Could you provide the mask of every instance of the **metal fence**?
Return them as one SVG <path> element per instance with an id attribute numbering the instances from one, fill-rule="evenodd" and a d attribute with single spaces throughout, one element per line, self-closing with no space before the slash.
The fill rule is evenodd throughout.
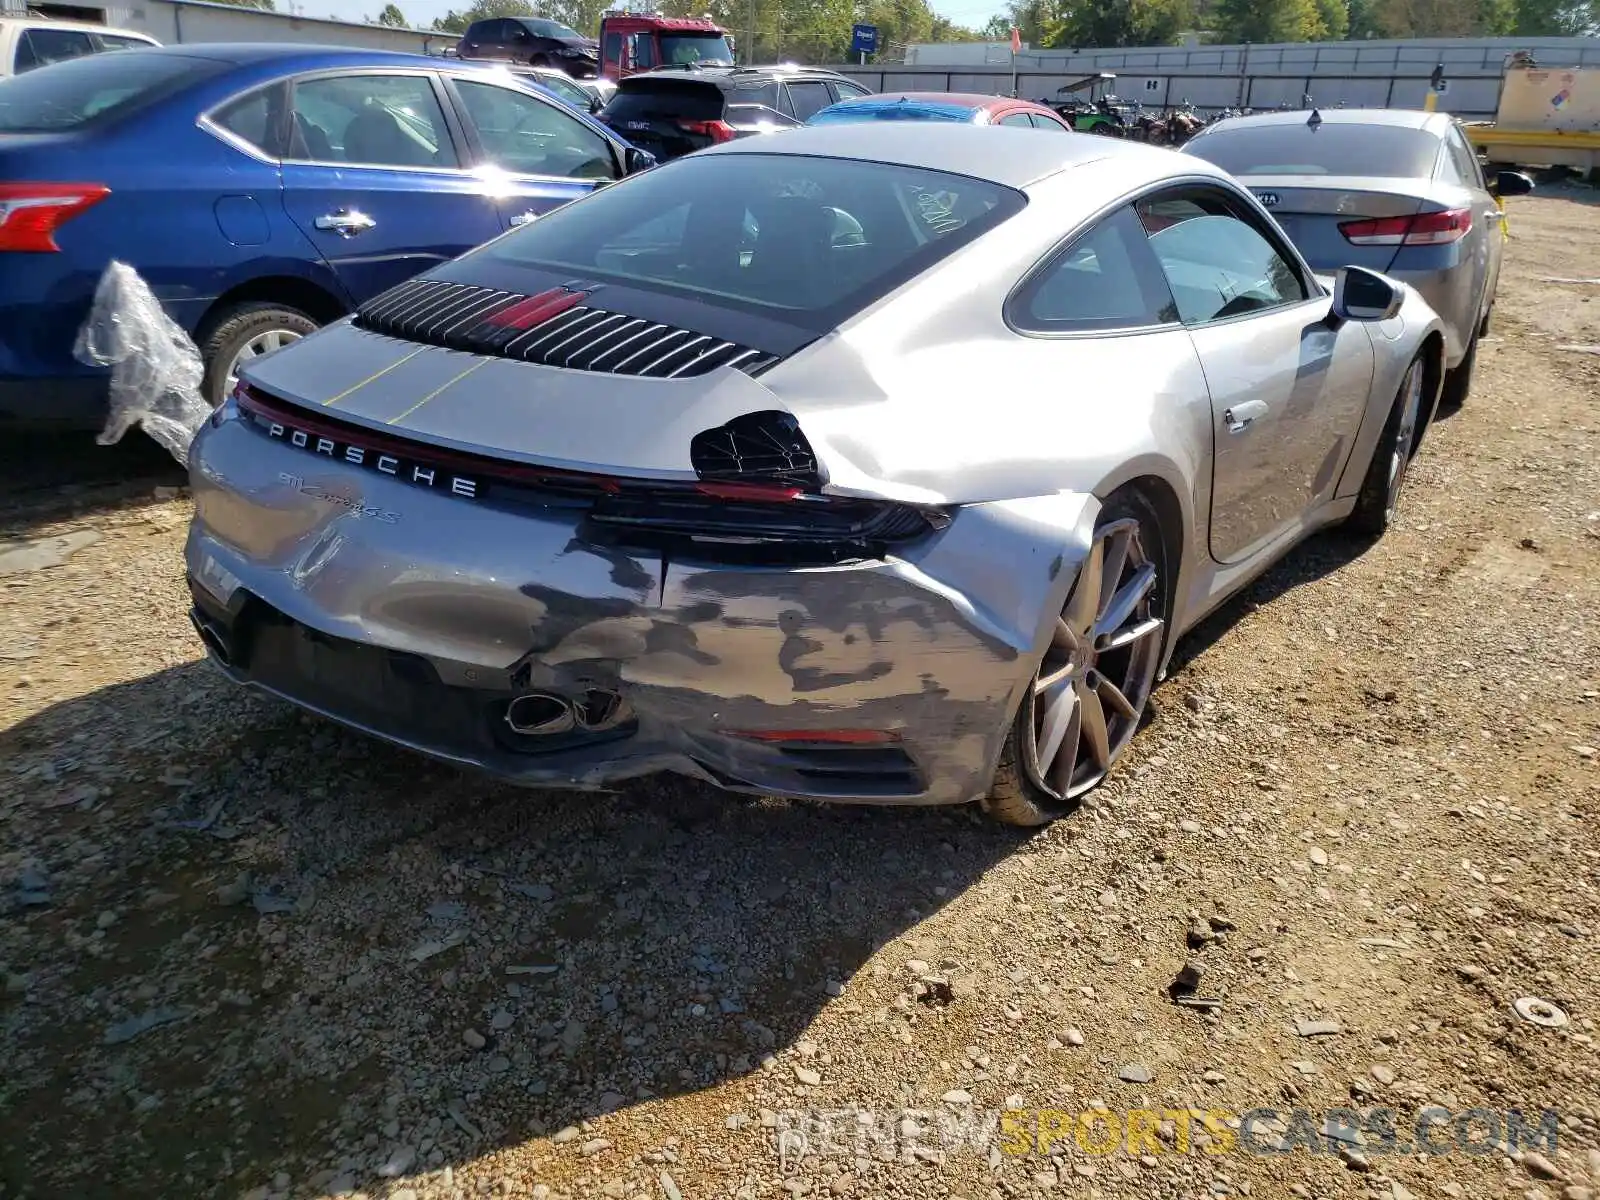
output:
<path id="1" fill-rule="evenodd" d="M 1445 83 L 1438 107 L 1469 119 L 1489 119 L 1497 110 L 1505 59 L 1514 51 L 1529 51 L 1543 66 L 1600 66 L 1600 38 L 1564 38 L 1527 41 L 1483 38 L 1067 51 L 1025 51 L 1016 57 L 1017 94 L 1036 100 L 1052 99 L 1063 84 L 1101 71 L 1117 74 L 1113 89 L 1122 100 L 1161 110 L 1188 102 L 1207 113 L 1224 108 L 1273 109 L 1285 104 L 1297 108 L 1308 93 L 1317 106 L 1421 108 L 1436 64 L 1443 66 Z M 1012 64 L 976 61 L 929 62 L 930 51 L 941 50 L 958 59 L 972 52 L 972 46 L 933 47 L 911 46 L 908 63 L 874 67 L 840 66 L 875 90 L 959 91 L 1001 95 L 1012 90 Z"/>

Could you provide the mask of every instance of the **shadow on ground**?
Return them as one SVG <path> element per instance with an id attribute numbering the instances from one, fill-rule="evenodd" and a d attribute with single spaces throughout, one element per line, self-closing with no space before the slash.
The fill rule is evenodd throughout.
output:
<path id="1" fill-rule="evenodd" d="M 10 1061 L 0 1100 L 7 1135 L 0 1173 L 15 1195 L 230 1194 L 287 1172 L 298 1182 L 344 1170 L 365 1185 L 397 1146 L 416 1151 L 417 1165 L 454 1163 L 645 1099 L 702 1089 L 756 1069 L 763 1054 L 792 1045 L 828 1001 L 827 983 L 849 980 L 875 950 L 964 890 L 1025 840 L 960 810 L 883 810 L 747 801 L 666 776 L 602 796 L 518 791 L 440 766 L 236 690 L 200 662 L 65 702 L 0 735 L 0 756 L 23 776 L 21 803 L 42 820 L 51 905 L 18 909 L 0 923 L 0 960 L 29 979 L 0 1009 Z M 154 1013 L 178 1019 L 118 1043 L 128 1018 Z"/>
<path id="2" fill-rule="evenodd" d="M 155 486 L 179 486 L 187 483 L 186 471 L 157 444 L 136 429 L 113 446 L 99 446 L 91 433 L 62 434 L 0 433 L 0 536 L 27 537 L 30 531 L 48 523 L 114 509 L 132 500 L 146 497 Z"/>

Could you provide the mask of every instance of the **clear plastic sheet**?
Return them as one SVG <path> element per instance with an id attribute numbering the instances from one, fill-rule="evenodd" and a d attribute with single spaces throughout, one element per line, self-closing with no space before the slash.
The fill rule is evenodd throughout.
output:
<path id="1" fill-rule="evenodd" d="M 103 446 L 116 443 L 135 424 L 185 465 L 190 441 L 212 411 L 200 392 L 204 367 L 197 346 L 165 312 L 146 283 L 131 266 L 114 260 L 108 265 L 98 285 L 89 316 L 78 333 L 73 353 L 80 362 L 111 368 L 108 418 L 96 441 Z"/>

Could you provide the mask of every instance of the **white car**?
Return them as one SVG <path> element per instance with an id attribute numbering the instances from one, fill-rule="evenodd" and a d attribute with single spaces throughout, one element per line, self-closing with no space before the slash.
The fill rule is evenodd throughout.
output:
<path id="1" fill-rule="evenodd" d="M 36 17 L 0 18 L 0 77 L 18 74 L 59 61 L 113 50 L 160 45 L 157 40 L 143 33 L 88 23 L 60 21 Z"/>

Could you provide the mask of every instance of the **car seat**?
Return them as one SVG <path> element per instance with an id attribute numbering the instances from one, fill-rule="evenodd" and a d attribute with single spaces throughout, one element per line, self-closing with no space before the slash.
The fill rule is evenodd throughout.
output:
<path id="1" fill-rule="evenodd" d="M 425 146 L 406 134 L 397 118 L 387 110 L 370 106 L 354 118 L 344 131 L 344 155 L 347 162 L 404 166 L 430 166 L 435 164 L 435 156 Z"/>

